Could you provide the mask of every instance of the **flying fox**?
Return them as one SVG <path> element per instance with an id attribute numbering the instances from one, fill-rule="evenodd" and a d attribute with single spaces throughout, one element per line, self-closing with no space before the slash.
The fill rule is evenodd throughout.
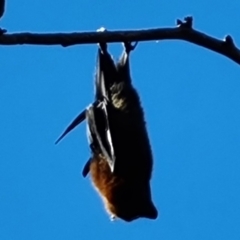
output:
<path id="1" fill-rule="evenodd" d="M 67 128 L 55 143 L 57 143 L 80 123 L 86 120 L 87 130 L 87 136 L 91 152 L 91 156 L 85 165 L 82 172 L 84 177 L 90 174 L 92 183 L 104 202 L 105 208 L 112 220 L 119 218 L 125 221 L 130 222 L 139 218 L 157 219 L 158 212 L 152 201 L 150 183 L 153 165 L 153 158 L 149 138 L 147 132 L 143 109 L 137 92 L 132 83 L 130 72 L 129 56 L 131 51 L 134 50 L 137 44 L 133 45 L 127 41 L 124 45 L 124 51 L 117 63 L 114 62 L 111 56 L 108 52 L 106 43 L 100 43 L 98 48 L 97 67 L 95 79 L 95 98 L 92 104 L 82 111 Z"/>

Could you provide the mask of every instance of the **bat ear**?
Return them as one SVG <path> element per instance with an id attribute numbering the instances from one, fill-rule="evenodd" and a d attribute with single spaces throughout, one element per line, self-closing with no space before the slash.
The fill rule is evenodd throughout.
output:
<path id="1" fill-rule="evenodd" d="M 61 139 L 62 139 L 71 131 L 78 125 L 83 121 L 85 120 L 85 110 L 83 110 L 73 121 L 66 129 L 63 133 L 57 140 L 55 143 L 55 144 L 59 144 L 57 143 L 61 141 Z"/>
<path id="2" fill-rule="evenodd" d="M 130 52 L 134 50 L 136 47 L 138 43 L 137 41 L 133 46 L 131 43 L 132 42 L 125 42 L 123 43 L 124 47 L 124 50 L 117 64 L 117 69 L 119 77 L 122 80 L 120 81 L 131 82 L 130 69 L 130 65 L 129 60 Z"/>
<path id="3" fill-rule="evenodd" d="M 143 216 L 150 219 L 156 219 L 158 216 L 158 212 L 156 208 L 155 207 L 151 201 L 146 209 L 144 209 L 145 211 L 143 212 Z"/>

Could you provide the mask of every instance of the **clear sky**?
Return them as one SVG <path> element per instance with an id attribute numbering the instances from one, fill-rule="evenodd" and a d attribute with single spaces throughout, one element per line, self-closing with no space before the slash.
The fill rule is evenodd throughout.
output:
<path id="1" fill-rule="evenodd" d="M 144 108 L 155 161 L 152 182 L 153 199 L 160 213 L 156 221 L 141 219 L 128 224 L 120 220 L 110 222 L 99 197 L 92 187 L 88 178 L 84 179 L 81 175 L 82 168 L 90 154 L 86 138 L 85 123 L 80 126 L 55 147 L 54 142 L 73 118 L 93 100 L 93 80 L 96 58 L 97 45 L 82 45 L 65 48 L 58 46 L 0 46 L 0 220 L 0 240 L 41 240 L 45 239 L 72 240 L 113 240 L 133 239 L 142 240 L 148 239 L 181 240 L 240 239 L 240 86 L 240 66 L 219 54 L 183 41 L 141 42 L 132 54 L 131 63 L 133 81 L 140 94 Z M 7 10 L 0 24 L 10 32 L 22 32 L 26 31 L 39 33 L 52 32 L 93 31 L 102 26 L 111 30 L 148 28 L 174 26 L 176 19 L 191 14 L 194 18 L 194 27 L 211 35 L 222 39 L 226 34 L 231 34 L 237 45 L 240 45 L 240 1 L 195 0 L 177 1 L 161 0 L 140 1 L 82 0 L 22 0 L 20 1 L 7 1 Z M 121 44 L 112 44 L 110 49 L 116 59 L 121 52 Z"/>

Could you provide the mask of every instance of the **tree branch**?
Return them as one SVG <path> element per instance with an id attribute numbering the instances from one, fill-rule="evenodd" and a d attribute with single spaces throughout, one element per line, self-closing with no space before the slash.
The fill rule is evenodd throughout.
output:
<path id="1" fill-rule="evenodd" d="M 95 32 L 73 33 L 66 33 L 42 34 L 26 33 L 4 34 L 0 35 L 0 45 L 34 44 L 35 45 L 61 45 L 65 47 L 74 45 L 79 44 L 90 44 L 102 42 L 114 42 L 137 41 L 166 40 L 182 40 L 187 41 L 206 48 L 216 52 L 225 56 L 239 64 L 240 64 L 240 51 L 235 45 L 233 40 L 231 36 L 226 36 L 224 40 L 220 40 L 207 35 L 192 28 L 193 21 L 192 17 L 187 17 L 182 21 L 177 19 L 177 27 L 171 28 L 161 28 L 145 30 L 117 31 Z"/>

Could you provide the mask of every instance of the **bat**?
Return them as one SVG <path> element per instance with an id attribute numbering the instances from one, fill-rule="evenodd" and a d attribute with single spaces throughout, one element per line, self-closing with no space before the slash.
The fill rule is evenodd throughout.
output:
<path id="1" fill-rule="evenodd" d="M 132 83 L 130 72 L 129 56 L 131 51 L 137 46 L 127 42 L 124 45 L 124 52 L 116 64 L 108 52 L 106 43 L 100 43 L 98 51 L 98 63 L 95 81 L 95 101 L 79 114 L 60 137 L 57 141 L 58 142 L 79 124 L 85 120 L 87 124 L 87 134 L 91 152 L 91 156 L 85 165 L 82 173 L 84 177 L 90 174 L 93 185 L 103 200 L 106 210 L 112 219 L 119 218 L 128 222 L 141 218 L 157 219 L 158 212 L 152 201 L 150 183 L 153 165 L 153 158 L 149 138 L 147 132 L 143 109 L 137 92 Z"/>

